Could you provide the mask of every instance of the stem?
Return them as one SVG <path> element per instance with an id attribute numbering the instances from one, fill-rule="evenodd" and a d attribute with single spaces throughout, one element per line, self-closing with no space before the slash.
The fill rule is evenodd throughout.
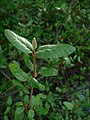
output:
<path id="1" fill-rule="evenodd" d="M 36 52 L 34 50 L 33 55 L 33 76 L 35 79 L 37 75 L 36 68 Z"/>
<path id="2" fill-rule="evenodd" d="M 32 54 L 33 58 L 33 76 L 35 79 L 37 75 L 36 68 L 36 54 L 35 49 Z M 32 108 L 32 98 L 33 92 L 33 88 L 31 86 L 30 98 L 30 105 Z"/>

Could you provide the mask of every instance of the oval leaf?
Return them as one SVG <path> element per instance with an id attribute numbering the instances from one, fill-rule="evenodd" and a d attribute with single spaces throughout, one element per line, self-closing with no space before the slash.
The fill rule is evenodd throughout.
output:
<path id="1" fill-rule="evenodd" d="M 75 105 L 70 102 L 63 102 L 63 103 L 68 110 L 73 110 L 74 106 Z"/>
<path id="2" fill-rule="evenodd" d="M 4 120 L 9 120 L 7 115 L 5 115 L 4 118 Z"/>
<path id="3" fill-rule="evenodd" d="M 9 67 L 12 73 L 18 80 L 23 81 L 27 81 L 28 80 L 28 76 L 19 66 L 17 62 L 17 64 L 15 63 L 11 63 L 10 62 Z"/>
<path id="4" fill-rule="evenodd" d="M 7 106 L 6 111 L 4 113 L 5 115 L 10 112 L 11 108 L 10 106 Z"/>
<path id="5" fill-rule="evenodd" d="M 38 107 L 37 109 L 36 107 L 36 111 L 41 117 L 41 115 L 45 115 L 49 112 L 48 111 L 46 108 L 42 107 Z"/>
<path id="6" fill-rule="evenodd" d="M 59 44 L 51 45 L 44 45 L 38 48 L 37 54 L 36 52 L 38 58 L 44 58 L 45 59 L 50 58 L 50 59 L 62 57 L 66 57 L 75 51 L 75 48 L 72 46 L 68 44 L 64 44 L 58 43 Z"/>
<path id="7" fill-rule="evenodd" d="M 28 113 L 28 118 L 31 120 L 33 119 L 34 115 L 34 111 L 33 110 L 29 110 Z"/>
<path id="8" fill-rule="evenodd" d="M 24 106 L 20 106 L 22 107 L 16 107 L 15 114 L 19 115 L 20 114 L 25 110 Z"/>
<path id="9" fill-rule="evenodd" d="M 17 120 L 24 120 L 24 113 L 25 107 L 23 106 L 19 107 L 16 107 L 14 115 L 14 119 Z"/>
<path id="10" fill-rule="evenodd" d="M 43 91 L 44 89 L 45 91 L 45 87 L 41 84 L 34 78 L 33 78 L 28 81 L 30 86 L 34 88 L 36 88 Z"/>
<path id="11" fill-rule="evenodd" d="M 43 76 L 56 76 L 58 74 L 58 70 L 54 68 L 49 67 L 51 68 L 42 67 L 39 72 L 39 74 L 41 74 Z"/>
<path id="12" fill-rule="evenodd" d="M 29 56 L 30 55 L 25 54 L 23 55 L 24 61 L 25 63 L 28 68 L 32 71 L 33 71 L 33 64 L 30 59 Z"/>
<path id="13" fill-rule="evenodd" d="M 19 107 L 23 106 L 23 102 L 16 102 L 15 106 L 16 105 L 18 107 Z"/>
<path id="14" fill-rule="evenodd" d="M 7 105 L 11 105 L 12 103 L 12 97 L 10 95 L 7 100 Z"/>
<path id="15" fill-rule="evenodd" d="M 30 100 L 29 102 L 29 96 L 27 94 L 24 98 L 24 102 L 25 104 L 29 104 Z"/>
<path id="16" fill-rule="evenodd" d="M 30 50 L 31 49 L 30 46 L 31 46 L 31 43 L 29 43 L 25 38 L 19 36 L 13 32 L 7 29 L 4 31 L 5 35 L 9 41 L 18 49 L 23 52 L 28 54 L 31 53 L 31 50 Z M 29 48 L 28 48 L 29 47 Z M 30 49 L 29 49 L 30 48 Z"/>

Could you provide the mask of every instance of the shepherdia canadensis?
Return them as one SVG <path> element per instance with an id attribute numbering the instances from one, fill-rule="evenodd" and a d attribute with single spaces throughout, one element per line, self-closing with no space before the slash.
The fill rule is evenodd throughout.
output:
<path id="1" fill-rule="evenodd" d="M 72 46 L 68 44 L 62 44 L 58 42 L 57 44 L 49 45 L 47 45 L 37 46 L 37 41 L 35 37 L 33 39 L 31 44 L 26 38 L 20 36 L 16 34 L 10 30 L 6 29 L 5 31 L 5 35 L 8 40 L 19 50 L 25 54 L 23 56 L 26 66 L 30 69 L 31 73 L 30 75 L 22 70 L 19 65 L 16 61 L 14 61 L 11 63 L 9 65 L 10 70 L 12 73 L 16 78 L 17 79 L 13 80 L 13 84 L 20 87 L 21 90 L 26 94 L 24 98 L 24 102 L 19 102 L 15 110 L 15 116 L 17 120 L 20 116 L 20 120 L 22 120 L 24 117 L 24 111 L 27 110 L 28 110 L 27 117 L 29 118 L 27 119 L 34 120 L 34 105 L 32 100 L 33 94 L 33 89 L 38 89 L 42 91 L 46 90 L 45 89 L 45 86 L 40 83 L 39 82 L 37 79 L 38 74 L 42 75 L 43 76 L 56 76 L 58 74 L 58 70 L 52 66 L 53 67 L 44 67 L 46 66 L 41 67 L 39 71 L 37 71 L 37 67 L 36 58 L 39 59 L 41 58 L 47 60 L 48 61 L 55 59 L 59 59 L 61 57 L 65 58 L 66 57 L 75 51 L 75 48 Z M 31 57 L 28 56 L 32 56 L 32 59 L 31 61 L 30 59 Z M 9 112 L 5 112 L 5 116 L 7 113 Z M 6 115 L 5 117 L 7 117 Z M 30 87 L 27 87 L 28 86 Z M 12 105 L 12 102 L 11 103 Z"/>

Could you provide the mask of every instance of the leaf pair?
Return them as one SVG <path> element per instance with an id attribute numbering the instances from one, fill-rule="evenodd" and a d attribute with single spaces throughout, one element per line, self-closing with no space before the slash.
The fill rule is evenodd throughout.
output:
<path id="1" fill-rule="evenodd" d="M 75 51 L 75 48 L 72 46 L 67 44 L 63 44 L 57 43 L 59 44 L 49 45 L 44 45 L 38 48 L 37 52 L 36 53 L 38 58 L 42 58 L 46 59 L 50 58 L 51 59 L 53 58 L 66 57 Z M 18 49 L 25 53 L 30 54 L 28 53 L 32 53 L 32 51 L 34 51 L 37 47 L 37 42 L 35 38 L 33 38 L 32 44 L 26 39 L 20 36 L 19 36 L 10 30 L 6 29 L 5 31 L 5 35 L 10 42 Z"/>

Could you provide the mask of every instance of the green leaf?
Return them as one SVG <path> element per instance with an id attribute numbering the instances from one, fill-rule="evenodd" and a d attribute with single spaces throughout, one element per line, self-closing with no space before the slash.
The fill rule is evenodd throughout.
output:
<path id="1" fill-rule="evenodd" d="M 74 106 L 75 105 L 70 102 L 63 102 L 63 103 L 68 110 L 73 110 Z"/>
<path id="2" fill-rule="evenodd" d="M 26 65 L 32 72 L 33 70 L 33 64 L 30 59 L 29 56 L 30 55 L 24 54 L 23 57 Z"/>
<path id="3" fill-rule="evenodd" d="M 7 115 L 5 115 L 4 118 L 4 120 L 9 120 Z"/>
<path id="4" fill-rule="evenodd" d="M 28 119 L 30 119 L 30 120 L 34 118 L 34 111 L 33 110 L 29 110 L 28 113 Z"/>
<path id="5" fill-rule="evenodd" d="M 39 74 L 41 74 L 43 76 L 54 76 L 58 75 L 58 70 L 54 68 L 49 67 L 51 68 L 43 67 L 41 67 L 40 72 L 39 70 Z"/>
<path id="6" fill-rule="evenodd" d="M 16 107 L 15 114 L 19 115 L 20 114 L 25 110 L 24 106 L 20 106 L 22 107 Z"/>
<path id="7" fill-rule="evenodd" d="M 80 101 L 85 101 L 85 96 L 79 93 L 77 93 L 77 96 Z"/>
<path id="8" fill-rule="evenodd" d="M 66 57 L 71 54 L 75 51 L 75 47 L 72 46 L 68 44 L 62 44 L 58 43 L 52 50 L 52 55 L 56 55 L 55 54 L 57 55 L 54 57 L 58 58 L 58 56 L 61 57 Z"/>
<path id="9" fill-rule="evenodd" d="M 60 94 L 62 91 L 62 89 L 58 87 L 56 87 L 56 89 Z"/>
<path id="10" fill-rule="evenodd" d="M 5 35 L 10 42 L 18 49 L 23 52 L 28 54 L 32 52 L 30 51 L 33 50 L 33 46 L 32 45 L 29 41 L 24 38 L 20 36 L 19 36 L 10 30 L 6 29 L 5 28 L 4 34 L 5 32 Z"/>
<path id="11" fill-rule="evenodd" d="M 16 102 L 15 106 L 16 105 L 18 107 L 19 107 L 23 106 L 23 102 Z"/>
<path id="12" fill-rule="evenodd" d="M 46 95 L 42 93 L 39 94 L 40 98 L 45 99 L 47 98 L 47 95 Z"/>
<path id="13" fill-rule="evenodd" d="M 47 109 L 42 107 L 38 107 L 37 109 L 36 107 L 36 111 L 41 117 L 41 115 L 45 115 L 49 112 L 48 111 Z"/>
<path id="14" fill-rule="evenodd" d="M 45 107 L 48 111 L 50 107 L 50 104 L 47 102 L 45 102 Z"/>
<path id="15" fill-rule="evenodd" d="M 19 66 L 17 62 L 17 64 L 15 63 L 11 63 L 10 62 L 9 67 L 12 73 L 18 80 L 23 81 L 27 81 L 28 80 L 28 76 Z"/>
<path id="16" fill-rule="evenodd" d="M 20 107 L 16 107 L 15 112 L 14 120 L 23 120 L 24 118 L 24 110 L 25 110 L 24 106 Z"/>
<path id="17" fill-rule="evenodd" d="M 36 54 L 38 58 L 42 58 L 46 59 L 50 58 L 50 59 L 62 57 L 66 57 L 75 51 L 75 48 L 72 46 L 68 44 L 64 44 L 58 43 L 59 44 L 51 45 L 46 45 L 39 47 L 36 53 Z"/>
<path id="18" fill-rule="evenodd" d="M 27 94 L 24 98 L 24 100 L 25 104 L 29 104 L 29 96 Z"/>
<path id="19" fill-rule="evenodd" d="M 42 45 L 44 46 L 40 46 L 37 51 L 36 54 L 38 58 L 45 58 L 43 59 L 51 58 L 51 50 L 57 45 Z"/>
<path id="20" fill-rule="evenodd" d="M 79 116 L 85 116 L 85 114 L 82 110 L 78 108 L 79 109 L 75 110 L 75 113 Z"/>
<path id="21" fill-rule="evenodd" d="M 9 105 L 6 109 L 6 111 L 4 113 L 5 115 L 10 112 L 11 107 Z"/>
<path id="22" fill-rule="evenodd" d="M 32 96 L 33 105 L 35 108 L 40 106 L 40 105 L 42 101 L 39 95 L 35 95 L 37 96 Z"/>
<path id="23" fill-rule="evenodd" d="M 7 105 L 11 105 L 12 103 L 12 97 L 10 95 L 7 100 Z"/>
<path id="24" fill-rule="evenodd" d="M 88 102 L 90 98 L 89 96 L 86 102 L 85 100 L 84 103 L 82 106 L 84 108 L 90 108 L 90 103 Z"/>
<path id="25" fill-rule="evenodd" d="M 82 120 L 81 115 L 80 117 L 79 115 L 77 120 Z"/>
<path id="26" fill-rule="evenodd" d="M 64 62 L 66 67 L 70 67 L 74 65 L 72 64 L 70 59 L 67 57 L 64 58 L 65 61 Z"/>
<path id="27" fill-rule="evenodd" d="M 36 88 L 42 91 L 45 90 L 45 87 L 41 84 L 34 78 L 31 78 L 28 82 L 31 87 Z"/>

